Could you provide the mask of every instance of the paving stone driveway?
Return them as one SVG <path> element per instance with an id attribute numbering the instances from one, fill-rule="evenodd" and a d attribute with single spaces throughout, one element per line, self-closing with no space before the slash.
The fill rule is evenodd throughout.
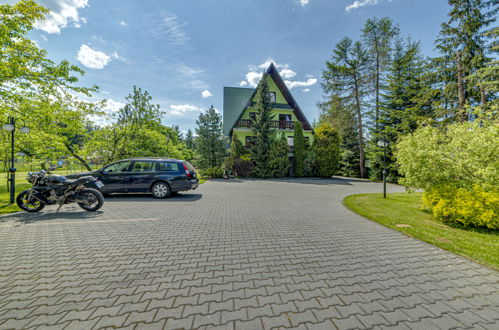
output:
<path id="1" fill-rule="evenodd" d="M 351 193 L 380 191 L 380 184 L 348 179 L 322 180 L 295 180 L 216 182 L 204 183 L 197 191 L 164 200 L 141 196 L 108 198 L 102 212 L 87 213 L 68 205 L 57 215 L 52 207 L 37 216 L 22 214 L 0 219 L 0 329 L 41 327 L 82 329 L 108 327 L 153 328 L 193 328 L 214 326 L 222 328 L 253 329 L 279 327 L 293 327 L 334 329 L 394 327 L 400 329 L 468 328 L 499 329 L 499 273 L 452 254 L 405 236 L 362 218 L 345 209 L 341 203 L 343 197 Z M 389 191 L 401 190 L 393 185 Z"/>

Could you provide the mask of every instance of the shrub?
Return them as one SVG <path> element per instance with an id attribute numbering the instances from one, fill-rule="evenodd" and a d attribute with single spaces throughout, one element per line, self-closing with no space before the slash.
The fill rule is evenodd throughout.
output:
<path id="1" fill-rule="evenodd" d="M 305 147 L 305 140 L 303 134 L 303 129 L 301 123 L 297 122 L 294 128 L 294 168 L 295 176 L 300 177 L 304 177 L 304 169 Z"/>
<path id="2" fill-rule="evenodd" d="M 272 177 L 285 177 L 289 175 L 289 160 L 288 158 L 289 148 L 287 140 L 284 134 L 280 134 L 282 135 L 273 142 L 270 151 L 269 162 L 269 166 L 271 170 Z"/>
<path id="3" fill-rule="evenodd" d="M 201 175 L 204 177 L 211 178 L 222 178 L 224 175 L 224 169 L 221 167 L 211 167 L 201 171 Z"/>
<path id="4" fill-rule="evenodd" d="M 313 145 L 313 149 L 315 153 L 316 161 L 318 168 L 318 174 L 322 177 L 330 177 L 336 174 L 338 170 L 340 157 L 340 137 L 338 131 L 329 124 L 325 123 L 320 126 L 316 129 L 316 134 Z"/>
<path id="5" fill-rule="evenodd" d="M 492 229 L 499 229 L 499 192 L 497 188 L 499 181 L 499 158 L 496 153 L 499 148 L 499 125 L 493 125 L 488 126 L 478 123 L 460 123 L 450 125 L 443 129 L 432 127 L 424 127 L 417 130 L 414 134 L 403 137 L 397 146 L 396 155 L 400 173 L 405 176 L 399 181 L 408 186 L 425 190 L 424 203 L 431 208 L 436 218 L 444 222 L 460 224 L 466 226 L 484 227 Z"/>
<path id="6" fill-rule="evenodd" d="M 460 188 L 452 188 L 447 186 L 432 190 L 424 193 L 423 198 L 424 204 L 432 209 L 432 211 L 436 218 L 446 223 L 457 224 L 473 227 L 483 227 L 491 229 L 499 229 L 499 190 L 489 192 L 485 191 L 476 184 L 471 190 Z"/>

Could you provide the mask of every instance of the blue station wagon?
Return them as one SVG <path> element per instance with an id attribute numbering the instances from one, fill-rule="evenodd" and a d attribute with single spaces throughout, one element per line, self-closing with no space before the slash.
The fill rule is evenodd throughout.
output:
<path id="1" fill-rule="evenodd" d="M 152 193 L 153 197 L 158 198 L 167 198 L 173 193 L 197 189 L 199 182 L 194 168 L 189 162 L 180 160 L 164 158 L 132 158 L 118 161 L 105 166 L 103 168 L 93 172 L 75 174 L 67 176 L 69 178 L 77 178 L 83 176 L 90 175 L 96 177 L 102 182 L 103 186 L 97 188 L 104 194 L 120 193 Z"/>

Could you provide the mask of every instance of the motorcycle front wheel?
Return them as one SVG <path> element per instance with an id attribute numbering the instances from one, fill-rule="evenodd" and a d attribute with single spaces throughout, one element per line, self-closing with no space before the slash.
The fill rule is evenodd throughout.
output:
<path id="1" fill-rule="evenodd" d="M 26 190 L 24 191 L 23 191 L 17 196 L 16 201 L 17 205 L 23 210 L 29 212 L 37 212 L 41 210 L 45 207 L 45 203 L 42 202 L 34 198 L 29 199 L 30 190 Z"/>
<path id="2" fill-rule="evenodd" d="M 82 190 L 79 194 L 77 202 L 79 206 L 83 209 L 87 211 L 97 211 L 102 207 L 104 203 L 104 199 L 103 195 L 99 191 L 95 189 L 88 188 Z"/>

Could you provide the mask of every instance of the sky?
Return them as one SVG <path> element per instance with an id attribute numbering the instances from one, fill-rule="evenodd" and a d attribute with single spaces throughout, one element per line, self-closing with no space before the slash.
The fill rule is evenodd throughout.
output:
<path id="1" fill-rule="evenodd" d="M 266 66 L 272 61 L 276 64 L 292 93 L 310 122 L 318 118 L 319 112 L 316 104 L 323 99 L 321 84 L 321 73 L 336 43 L 346 36 L 359 40 L 361 27 L 368 18 L 389 16 L 398 24 L 403 35 L 421 41 L 423 53 L 429 56 L 434 55 L 434 41 L 440 30 L 440 24 L 445 21 L 449 8 L 446 0 L 141 0 L 37 0 L 51 11 L 46 20 L 37 23 L 29 36 L 48 52 L 49 57 L 56 61 L 66 59 L 84 69 L 86 73 L 78 84 L 85 86 L 97 85 L 100 89 L 93 100 L 107 99 L 106 112 L 111 113 L 119 109 L 135 85 L 149 92 L 165 113 L 163 123 L 169 126 L 178 125 L 182 131 L 195 128 L 195 122 L 200 113 L 212 105 L 222 113 L 223 109 L 223 87 L 254 87 Z M 15 0 L 0 0 L 12 4 Z"/>

